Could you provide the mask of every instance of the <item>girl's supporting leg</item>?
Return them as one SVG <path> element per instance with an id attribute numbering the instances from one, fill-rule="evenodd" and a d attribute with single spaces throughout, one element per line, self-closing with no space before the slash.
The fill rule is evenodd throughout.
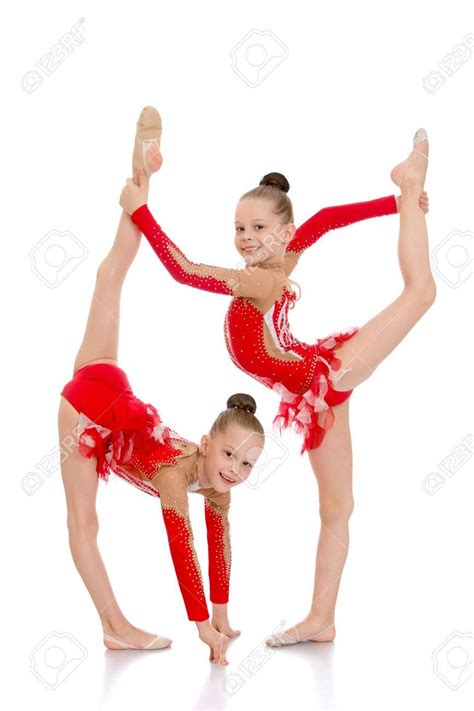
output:
<path id="1" fill-rule="evenodd" d="M 400 213 L 400 227 L 398 249 L 399 262 L 404 284 L 404 289 L 398 298 L 359 329 L 357 333 L 337 350 L 337 357 L 341 359 L 341 376 L 336 375 L 333 381 L 335 389 L 344 391 L 352 389 L 368 378 L 382 361 L 395 349 L 435 301 L 436 287 L 430 266 L 428 237 L 425 214 L 419 204 L 420 195 L 423 189 L 426 160 L 421 156 L 414 154 L 406 177 L 401 186 Z M 417 144 L 417 148 L 427 154 L 428 147 L 427 140 Z"/>
<path id="2" fill-rule="evenodd" d="M 341 578 L 348 551 L 349 541 L 349 533 L 348 522 L 354 507 L 352 488 L 352 448 L 349 424 L 349 400 L 334 408 L 336 417 L 333 426 L 327 433 L 320 447 L 308 452 L 310 462 L 317 480 L 319 491 L 319 510 L 321 525 L 317 551 L 313 595 L 309 613 L 303 621 L 286 630 L 287 634 L 299 641 L 306 639 L 318 642 L 332 641 L 335 636 L 335 608 Z"/>
<path id="3" fill-rule="evenodd" d="M 111 628 L 127 622 L 116 601 L 97 545 L 98 523 L 96 508 L 96 497 L 98 485 L 98 478 L 95 466 L 95 459 L 86 459 L 79 454 L 73 434 L 78 421 L 78 413 L 67 400 L 61 398 L 59 413 L 59 431 L 60 443 L 68 443 L 64 448 L 69 455 L 61 464 L 62 477 L 65 491 L 67 508 L 67 523 L 70 547 L 74 563 L 91 596 L 102 622 L 104 632 L 110 634 Z"/>
<path id="4" fill-rule="evenodd" d="M 143 647 L 152 642 L 156 636 L 134 626 L 127 620 L 115 598 L 97 542 L 99 524 L 96 508 L 96 499 L 98 484 L 95 458 L 85 459 L 77 450 L 75 433 L 79 417 L 79 413 L 65 398 L 61 397 L 58 422 L 60 443 L 63 453 L 67 453 L 67 457 L 63 457 L 61 472 L 65 491 L 67 510 L 67 522 L 70 549 L 74 563 L 91 597 L 99 615 L 104 634 L 111 635 L 137 647 Z M 106 641 L 106 646 L 111 649 L 122 649 L 119 645 Z"/>

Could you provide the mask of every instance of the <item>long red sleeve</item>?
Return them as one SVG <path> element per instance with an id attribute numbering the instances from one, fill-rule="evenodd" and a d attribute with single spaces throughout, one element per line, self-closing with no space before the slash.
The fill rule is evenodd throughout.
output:
<path id="1" fill-rule="evenodd" d="M 323 208 L 310 218 L 297 229 L 292 239 L 287 246 L 286 253 L 300 253 L 316 242 L 321 236 L 330 230 L 348 225 L 363 220 L 375 217 L 396 213 L 397 206 L 394 194 L 385 197 L 363 202 L 359 202 Z"/>
<path id="2" fill-rule="evenodd" d="M 230 502 L 230 492 L 223 494 L 215 494 L 205 499 L 205 515 L 207 530 L 209 564 L 210 602 L 224 604 L 229 601 L 229 593 L 231 562 L 231 552 L 228 513 Z"/>
<path id="3" fill-rule="evenodd" d="M 178 582 L 189 620 L 200 621 L 208 619 L 209 615 L 202 578 L 201 568 L 196 554 L 192 529 L 189 513 L 186 473 L 180 467 L 164 466 L 152 480 L 159 492 L 162 513 L 167 533 L 170 551 Z"/>
<path id="4" fill-rule="evenodd" d="M 232 290 L 222 278 L 216 278 L 220 275 L 211 273 L 217 268 L 192 263 L 164 232 L 154 218 L 146 203 L 130 215 L 132 220 L 148 240 L 152 248 L 174 279 L 181 283 L 212 292 L 232 295 Z"/>
<path id="5" fill-rule="evenodd" d="M 165 267 L 175 280 L 192 287 L 216 293 L 236 296 L 251 297 L 258 299 L 267 299 L 274 287 L 274 280 L 273 275 L 264 270 L 232 269 L 191 262 L 164 232 L 149 210 L 145 203 L 131 214 L 131 219 L 145 236 L 153 249 Z"/>
<path id="6" fill-rule="evenodd" d="M 174 508 L 162 506 L 162 512 L 168 536 L 170 550 L 177 578 L 189 620 L 196 621 L 203 621 L 209 619 L 209 613 L 202 581 L 201 569 L 195 552 L 193 534 L 188 516 L 180 513 Z"/>

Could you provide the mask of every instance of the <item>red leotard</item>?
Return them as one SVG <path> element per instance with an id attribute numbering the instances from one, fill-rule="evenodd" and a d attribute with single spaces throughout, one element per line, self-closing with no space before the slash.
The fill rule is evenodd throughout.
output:
<path id="1" fill-rule="evenodd" d="M 331 379 L 342 363 L 333 353 L 346 340 L 350 339 L 359 329 L 355 326 L 344 332 L 334 333 L 310 345 L 298 340 L 291 334 L 288 319 L 288 310 L 293 307 L 296 296 L 286 279 L 305 250 L 330 230 L 369 218 L 397 213 L 397 206 L 394 194 L 374 200 L 324 208 L 299 227 L 287 247 L 281 272 L 260 265 L 251 269 L 227 269 L 191 262 L 164 232 L 145 203 L 131 215 L 133 221 L 147 238 L 156 254 L 173 277 L 181 283 L 203 290 L 233 296 L 226 315 L 224 332 L 228 351 L 234 363 L 242 370 L 281 395 L 280 407 L 273 423 L 281 429 L 292 425 L 303 437 L 302 452 L 320 445 L 334 420 L 332 407 L 345 401 L 353 391 L 336 391 L 331 384 Z"/>
<path id="2" fill-rule="evenodd" d="M 219 493 L 214 489 L 200 486 L 197 473 L 198 445 L 179 436 L 175 431 L 164 425 L 155 406 L 144 403 L 134 396 L 125 372 L 116 366 L 108 363 L 96 363 L 79 368 L 61 393 L 81 415 L 76 433 L 80 453 L 87 458 L 96 457 L 96 469 L 99 477 L 107 481 L 111 471 L 141 490 L 159 498 L 173 562 L 189 620 L 201 621 L 209 618 L 199 562 L 194 547 L 193 536 L 188 507 L 188 492 L 194 491 L 205 496 L 205 516 L 208 539 L 210 598 L 213 603 L 228 603 L 231 560 L 231 553 L 228 514 L 230 503 L 230 492 Z"/>

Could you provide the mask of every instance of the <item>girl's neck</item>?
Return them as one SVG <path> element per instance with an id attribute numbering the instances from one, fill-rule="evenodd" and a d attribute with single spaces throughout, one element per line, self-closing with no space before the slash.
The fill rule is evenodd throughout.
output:
<path id="1" fill-rule="evenodd" d="M 209 488 L 212 486 L 207 477 L 205 473 L 204 466 L 205 457 L 198 448 L 197 457 L 197 462 L 196 466 L 197 474 L 198 481 L 199 481 L 202 488 Z"/>

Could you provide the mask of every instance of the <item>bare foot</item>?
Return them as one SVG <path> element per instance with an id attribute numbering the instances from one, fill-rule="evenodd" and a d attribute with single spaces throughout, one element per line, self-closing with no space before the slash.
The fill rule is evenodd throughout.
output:
<path id="1" fill-rule="evenodd" d="M 114 628 L 109 625 L 103 626 L 104 635 L 110 636 L 126 644 L 122 645 L 104 638 L 104 644 L 108 649 L 115 650 L 122 650 L 128 648 L 126 645 L 130 645 L 131 648 L 146 649 L 155 644 L 161 648 L 163 648 L 171 645 L 172 640 L 158 635 L 149 633 L 126 622 L 125 624 Z"/>
<path id="2" fill-rule="evenodd" d="M 393 182 L 402 189 L 409 186 L 418 187 L 422 192 L 423 188 L 427 169 L 428 160 L 415 151 L 412 151 L 406 160 L 396 165 L 391 171 L 390 176 Z M 416 144 L 416 149 L 428 157 L 428 140 L 423 140 Z"/>
<path id="3" fill-rule="evenodd" d="M 308 617 L 304 620 L 296 625 L 284 631 L 283 635 L 279 634 L 275 634 L 266 641 L 269 646 L 283 646 L 297 642 L 309 641 L 316 642 L 330 642 L 334 640 L 336 630 L 333 622 L 320 616 Z"/>
<path id="4" fill-rule="evenodd" d="M 163 160 L 160 147 L 162 128 L 161 117 L 158 111 L 154 107 L 148 106 L 143 109 L 137 122 L 137 126 L 132 163 L 132 174 L 135 183 L 136 181 L 136 175 L 140 169 L 144 169 L 148 179 L 151 174 L 159 170 L 162 164 Z"/>

